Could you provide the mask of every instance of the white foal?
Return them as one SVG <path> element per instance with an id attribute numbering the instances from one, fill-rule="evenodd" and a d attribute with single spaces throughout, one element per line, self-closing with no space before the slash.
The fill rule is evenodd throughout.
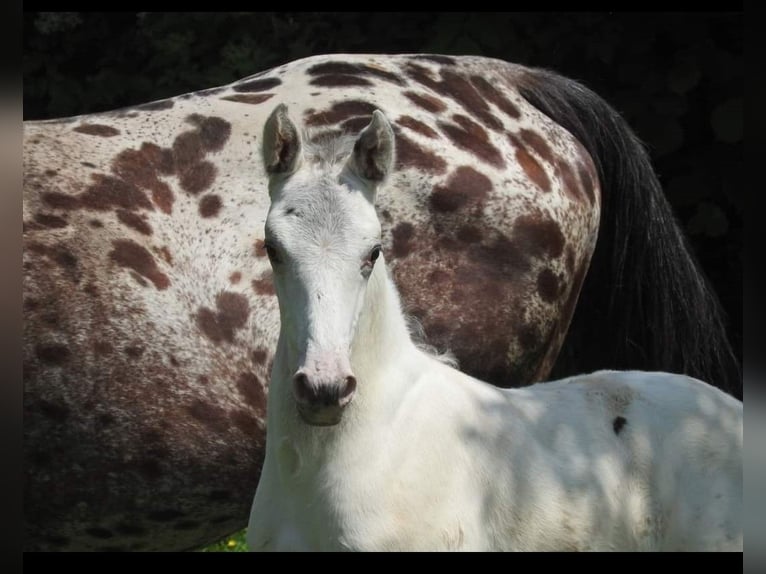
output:
<path id="1" fill-rule="evenodd" d="M 264 129 L 263 153 L 270 180 L 271 207 L 266 222 L 266 239 L 280 310 L 281 328 L 268 396 L 266 459 L 249 518 L 248 543 L 252 550 L 518 550 L 529 551 L 606 550 L 742 550 L 742 403 L 707 384 L 679 374 L 605 371 L 520 389 L 501 390 L 465 375 L 422 350 L 412 341 L 395 286 L 387 273 L 380 249 L 380 224 L 374 208 L 375 193 L 391 169 L 395 134 L 379 110 L 358 138 L 324 147 L 307 144 L 281 104 L 272 114 Z"/>

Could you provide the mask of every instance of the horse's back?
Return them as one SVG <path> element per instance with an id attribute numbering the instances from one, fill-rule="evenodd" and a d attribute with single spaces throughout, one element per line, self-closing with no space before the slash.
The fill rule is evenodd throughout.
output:
<path id="1" fill-rule="evenodd" d="M 667 373 L 599 371 L 591 374 L 534 386 L 525 391 L 534 394 L 552 410 L 536 435 L 546 437 L 554 452 L 566 458 L 577 441 L 555 444 L 566 427 L 580 430 L 594 464 L 602 464 L 599 478 L 614 497 L 614 508 L 621 508 L 631 537 L 653 550 L 742 550 L 742 470 L 743 414 L 742 403 L 711 385 L 687 376 Z"/>

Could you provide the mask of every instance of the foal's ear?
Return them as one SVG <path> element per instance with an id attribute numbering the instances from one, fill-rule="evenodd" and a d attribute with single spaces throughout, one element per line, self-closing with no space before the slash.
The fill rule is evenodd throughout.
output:
<path id="1" fill-rule="evenodd" d="M 288 174 L 293 172 L 297 167 L 301 152 L 301 138 L 298 130 L 287 114 L 287 105 L 279 104 L 273 111 L 265 123 L 263 136 L 262 151 L 265 169 L 268 174 Z"/>
<path id="2" fill-rule="evenodd" d="M 379 110 L 375 110 L 370 123 L 360 134 L 354 146 L 353 153 L 349 161 L 350 169 L 363 178 L 377 183 L 383 181 L 392 170 L 394 155 L 394 133 L 385 115 Z"/>

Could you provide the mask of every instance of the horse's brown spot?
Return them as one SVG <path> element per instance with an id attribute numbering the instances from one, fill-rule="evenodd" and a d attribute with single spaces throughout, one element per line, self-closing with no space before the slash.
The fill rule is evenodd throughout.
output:
<path id="1" fill-rule="evenodd" d="M 93 124 L 85 123 L 73 128 L 74 131 L 85 134 L 103 137 L 112 137 L 117 135 L 121 132 L 115 128 L 111 126 L 100 124 Z"/>
<path id="2" fill-rule="evenodd" d="M 272 93 L 268 93 L 266 94 L 237 94 L 233 95 L 225 96 L 220 99 L 224 100 L 249 104 L 259 104 L 266 101 L 275 95 Z"/>
<path id="3" fill-rule="evenodd" d="M 252 359 L 253 363 L 263 365 L 266 361 L 268 357 L 268 350 L 260 348 L 252 352 Z"/>
<path id="4" fill-rule="evenodd" d="M 263 239 L 257 239 L 254 244 L 253 249 L 253 253 L 255 256 L 260 258 L 267 257 L 267 254 L 265 248 L 265 243 Z"/>
<path id="5" fill-rule="evenodd" d="M 213 116 L 207 117 L 197 114 L 191 114 L 186 120 L 198 127 L 203 148 L 208 152 L 216 152 L 222 150 L 231 133 L 231 124 L 222 118 Z"/>
<path id="6" fill-rule="evenodd" d="M 64 245 L 52 246 L 46 245 L 36 242 L 28 242 L 25 246 L 26 250 L 42 255 L 50 259 L 60 267 L 69 278 L 76 283 L 80 281 L 80 272 L 78 268 L 78 260 Z"/>
<path id="7" fill-rule="evenodd" d="M 172 163 L 174 171 L 180 174 L 189 169 L 204 158 L 205 153 L 201 137 L 197 130 L 180 133 L 175 139 L 172 146 Z"/>
<path id="8" fill-rule="evenodd" d="M 414 80 L 428 87 L 443 96 L 451 98 L 459 104 L 468 112 L 490 128 L 496 130 L 502 129 L 503 125 L 491 112 L 485 100 L 468 80 L 454 71 L 447 69 L 441 70 L 441 80 L 435 80 L 428 69 L 416 64 L 412 63 L 407 65 L 406 73 Z"/>
<path id="9" fill-rule="evenodd" d="M 224 334 L 217 321 L 217 316 L 215 312 L 205 306 L 199 309 L 196 318 L 197 324 L 198 326 L 205 336 L 215 343 L 220 343 L 224 338 Z"/>
<path id="10" fill-rule="evenodd" d="M 314 65 L 307 70 L 308 74 L 314 76 L 337 75 L 364 76 L 370 76 L 382 79 L 396 84 L 401 86 L 405 84 L 404 80 L 394 73 L 375 67 L 363 64 L 344 62 L 335 62 L 331 61 Z"/>
<path id="11" fill-rule="evenodd" d="M 461 166 L 452 174 L 444 185 L 435 187 L 429 199 L 431 207 L 434 211 L 443 212 L 450 212 L 455 211 L 470 203 L 483 203 L 492 188 L 492 183 L 488 178 L 471 167 L 467 166 Z"/>
<path id="12" fill-rule="evenodd" d="M 212 404 L 206 403 L 199 399 L 195 399 L 191 404 L 187 406 L 187 410 L 192 417 L 199 421 L 212 430 L 218 432 L 225 432 L 228 426 L 228 421 L 226 411 Z"/>
<path id="13" fill-rule="evenodd" d="M 410 254 L 413 247 L 410 242 L 414 234 L 414 228 L 412 224 L 408 222 L 401 222 L 392 230 L 393 244 L 392 248 L 393 256 L 396 258 L 403 258 Z"/>
<path id="14" fill-rule="evenodd" d="M 540 335 L 539 326 L 532 324 L 522 324 L 517 331 L 517 338 L 522 348 L 526 350 L 530 350 L 536 348 L 540 342 Z"/>
<path id="15" fill-rule="evenodd" d="M 265 413 L 266 399 L 261 382 L 256 375 L 250 372 L 244 372 L 238 377 L 236 385 L 238 390 L 245 400 L 254 410 L 260 414 Z"/>
<path id="16" fill-rule="evenodd" d="M 481 241 L 483 237 L 482 231 L 477 227 L 473 225 L 464 225 L 459 228 L 457 235 L 457 240 L 467 243 L 477 243 Z"/>
<path id="17" fill-rule="evenodd" d="M 41 213 L 35 214 L 35 222 L 41 226 L 41 227 L 54 229 L 66 227 L 69 224 L 66 220 L 60 217 L 53 215 Z"/>
<path id="18" fill-rule="evenodd" d="M 116 213 L 119 221 L 128 226 L 145 235 L 152 235 L 152 228 L 146 220 L 136 213 L 121 209 L 118 209 Z"/>
<path id="19" fill-rule="evenodd" d="M 180 366 L 180 363 L 176 357 L 172 355 L 169 356 L 169 360 L 170 364 L 174 367 L 176 367 Z"/>
<path id="20" fill-rule="evenodd" d="M 214 217 L 218 214 L 222 206 L 222 201 L 218 195 L 210 194 L 202 198 L 199 205 L 199 214 L 204 218 Z"/>
<path id="21" fill-rule="evenodd" d="M 348 100 L 333 104 L 328 110 L 316 111 L 306 114 L 305 125 L 313 127 L 335 125 L 354 117 L 362 116 L 369 119 L 376 108 L 373 104 L 362 100 Z"/>
<path id="22" fill-rule="evenodd" d="M 173 195 L 168 185 L 157 178 L 161 174 L 168 174 L 173 171 L 172 158 L 170 151 L 148 142 L 144 142 L 138 150 L 130 149 L 121 151 L 112 163 L 112 171 L 125 181 L 138 187 L 150 190 L 154 201 L 163 212 L 170 213 L 172 209 Z"/>
<path id="23" fill-rule="evenodd" d="M 279 85 L 283 82 L 278 78 L 263 78 L 246 81 L 233 86 L 233 90 L 237 92 L 257 92 L 266 91 Z"/>
<path id="24" fill-rule="evenodd" d="M 331 87 L 371 86 L 374 84 L 371 81 L 363 77 L 341 74 L 329 74 L 313 78 L 309 83 L 314 86 Z"/>
<path id="25" fill-rule="evenodd" d="M 103 226 L 103 222 L 97 219 L 92 219 L 88 221 L 89 225 L 94 228 L 102 228 Z"/>
<path id="26" fill-rule="evenodd" d="M 472 75 L 471 81 L 481 94 L 485 98 L 497 106 L 502 111 L 510 117 L 516 119 L 520 117 L 520 113 L 517 107 L 511 101 L 507 99 L 503 93 L 482 76 Z"/>
<path id="27" fill-rule="evenodd" d="M 197 314 L 197 323 L 202 332 L 212 341 L 217 344 L 223 341 L 231 343 L 234 341 L 235 331 L 244 327 L 250 312 L 248 301 L 242 294 L 225 291 L 216 296 L 216 312 L 206 307 L 201 307 Z"/>
<path id="28" fill-rule="evenodd" d="M 119 239 L 112 242 L 114 248 L 109 254 L 110 257 L 117 265 L 131 269 L 152 282 L 158 290 L 163 290 L 168 288 L 170 284 L 169 278 L 163 273 L 159 269 L 154 258 L 146 248 L 131 240 Z"/>
<path id="29" fill-rule="evenodd" d="M 65 194 L 58 192 L 43 192 L 41 197 L 43 201 L 51 207 L 60 209 L 71 210 L 80 208 L 80 202 L 78 197 Z"/>
<path id="30" fill-rule="evenodd" d="M 150 102 L 136 106 L 134 108 L 142 111 L 158 111 L 170 109 L 174 107 L 175 102 L 171 99 L 166 99 L 158 101 L 154 102 Z"/>
<path id="31" fill-rule="evenodd" d="M 157 206 L 164 214 L 172 214 L 172 206 L 174 201 L 174 197 L 170 187 L 160 181 L 161 184 L 152 189 L 152 199 Z"/>
<path id="32" fill-rule="evenodd" d="M 515 148 L 515 157 L 529 179 L 533 181 L 537 187 L 546 192 L 551 192 L 551 187 L 550 180 L 545 170 L 542 166 L 527 150 L 519 139 L 513 135 L 509 134 L 509 139 Z"/>
<path id="33" fill-rule="evenodd" d="M 619 436 L 619 434 L 626 423 L 627 421 L 624 417 L 620 416 L 617 416 L 613 421 L 613 429 L 615 434 Z"/>
<path id="34" fill-rule="evenodd" d="M 464 115 L 455 114 L 451 117 L 457 125 L 444 122 L 438 122 L 440 128 L 456 146 L 473 154 L 478 158 L 483 161 L 498 168 L 504 167 L 505 163 L 501 153 L 490 141 L 487 132 L 481 126 Z"/>
<path id="35" fill-rule="evenodd" d="M 92 168 L 96 168 L 97 166 L 94 164 L 90 162 L 83 161 L 79 163 L 86 167 Z"/>
<path id="36" fill-rule="evenodd" d="M 136 359 L 142 356 L 144 352 L 144 347 L 140 345 L 132 345 L 125 347 L 124 351 L 126 355 L 132 358 Z"/>
<path id="37" fill-rule="evenodd" d="M 449 56 L 442 55 L 424 54 L 419 54 L 411 57 L 414 59 L 429 61 L 445 65 L 456 65 L 457 61 L 453 58 Z"/>
<path id="38" fill-rule="evenodd" d="M 194 195 L 198 194 L 211 186 L 215 179 L 216 175 L 216 168 L 210 161 L 201 161 L 190 166 L 181 173 L 179 177 L 179 183 L 184 190 Z"/>
<path id="39" fill-rule="evenodd" d="M 397 131 L 396 140 L 396 169 L 402 169 L 413 168 L 434 174 L 440 174 L 446 172 L 447 165 L 446 161 L 432 152 L 424 149 L 416 143 Z"/>
<path id="40" fill-rule="evenodd" d="M 398 124 L 427 137 L 432 138 L 437 138 L 438 134 L 434 130 L 424 123 L 410 116 L 404 115 L 399 118 L 397 122 Z"/>
<path id="41" fill-rule="evenodd" d="M 520 130 L 519 136 L 524 145 L 530 148 L 543 160 L 552 165 L 555 165 L 555 156 L 553 151 L 549 145 L 539 133 L 525 128 Z"/>
<path id="42" fill-rule="evenodd" d="M 571 167 L 565 160 L 560 160 L 558 163 L 558 172 L 563 184 L 563 188 L 566 194 L 574 201 L 581 201 L 580 189 L 577 180 Z"/>
<path id="43" fill-rule="evenodd" d="M 100 539 L 109 539 L 114 536 L 113 532 L 107 529 L 98 527 L 93 527 L 85 530 L 85 531 L 89 536 Z"/>
<path id="44" fill-rule="evenodd" d="M 113 351 L 113 345 L 107 341 L 99 340 L 94 343 L 94 352 L 98 355 L 102 356 L 111 354 Z"/>
<path id="45" fill-rule="evenodd" d="M 256 438 L 255 437 L 260 438 L 261 431 L 261 427 L 258 420 L 252 415 L 250 411 L 243 409 L 237 409 L 229 412 L 229 416 L 235 426 L 244 434 L 248 437 Z"/>
<path id="46" fill-rule="evenodd" d="M 539 258 L 557 258 L 562 254 L 565 242 L 564 236 L 558 223 L 551 219 L 545 219 L 531 215 L 522 215 L 517 218 L 514 225 L 513 234 L 514 243 L 528 255 Z"/>
<path id="47" fill-rule="evenodd" d="M 550 268 L 545 268 L 538 274 L 537 281 L 537 290 L 542 300 L 548 303 L 554 303 L 558 298 L 560 289 L 559 280 L 556 274 Z"/>
<path id="48" fill-rule="evenodd" d="M 430 95 L 422 93 L 418 93 L 410 91 L 406 91 L 402 94 L 417 106 L 431 113 L 440 113 L 447 109 L 446 104 L 438 99 Z"/>
<path id="49" fill-rule="evenodd" d="M 79 203 L 83 208 L 99 211 L 105 211 L 117 208 L 132 210 L 142 209 L 153 210 L 153 206 L 146 195 L 134 184 L 118 178 L 102 174 L 92 174 L 94 183 L 79 196 Z"/>
<path id="50" fill-rule="evenodd" d="M 240 282 L 242 276 L 241 272 L 237 271 L 234 272 L 229 275 L 229 280 L 232 284 L 236 284 Z"/>
<path id="51" fill-rule="evenodd" d="M 275 291 L 273 283 L 273 277 L 271 271 L 265 271 L 260 278 L 252 280 L 251 284 L 255 293 L 259 295 L 271 296 L 275 295 Z"/>

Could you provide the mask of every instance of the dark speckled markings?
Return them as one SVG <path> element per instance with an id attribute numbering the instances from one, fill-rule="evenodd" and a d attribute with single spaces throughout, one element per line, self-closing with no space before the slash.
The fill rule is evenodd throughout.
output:
<path id="1" fill-rule="evenodd" d="M 197 323 L 202 333 L 211 341 L 216 344 L 224 342 L 233 343 L 236 330 L 243 329 L 250 311 L 248 301 L 242 294 L 231 292 L 222 292 L 216 298 L 216 311 L 204 306 L 200 308 L 197 315 Z"/>
<path id="2" fill-rule="evenodd" d="M 105 137 L 112 137 L 117 135 L 121 132 L 114 127 L 102 124 L 88 123 L 83 123 L 72 129 L 75 131 L 84 134 Z"/>
<path id="3" fill-rule="evenodd" d="M 405 80 L 397 74 L 372 65 L 358 64 L 336 61 L 331 61 L 311 66 L 307 72 L 312 78 L 309 83 L 314 86 L 328 87 L 373 86 L 373 79 L 380 79 L 401 86 L 405 85 Z"/>
<path id="4" fill-rule="evenodd" d="M 281 102 L 314 138 L 325 139 L 362 130 L 376 108 L 385 111 L 396 133 L 394 189 L 378 198 L 387 259 L 408 311 L 422 320 L 429 344 L 454 352 L 465 372 L 504 386 L 521 385 L 547 374 L 576 303 L 591 240 L 584 220 L 598 209 L 597 177 L 587 154 L 568 134 L 532 110 L 515 89 L 518 69 L 479 59 L 425 54 L 396 56 L 322 56 L 283 65 L 225 86 L 108 113 L 25 126 L 24 303 L 25 526 L 30 550 L 175 550 L 195 548 L 244 527 L 263 458 L 266 393 L 278 326 L 278 307 L 262 237 L 267 184 L 258 159 L 264 118 Z"/>
<path id="5" fill-rule="evenodd" d="M 266 94 L 237 94 L 225 96 L 221 97 L 222 100 L 250 104 L 260 104 L 268 100 L 275 95 L 267 92 Z"/>

